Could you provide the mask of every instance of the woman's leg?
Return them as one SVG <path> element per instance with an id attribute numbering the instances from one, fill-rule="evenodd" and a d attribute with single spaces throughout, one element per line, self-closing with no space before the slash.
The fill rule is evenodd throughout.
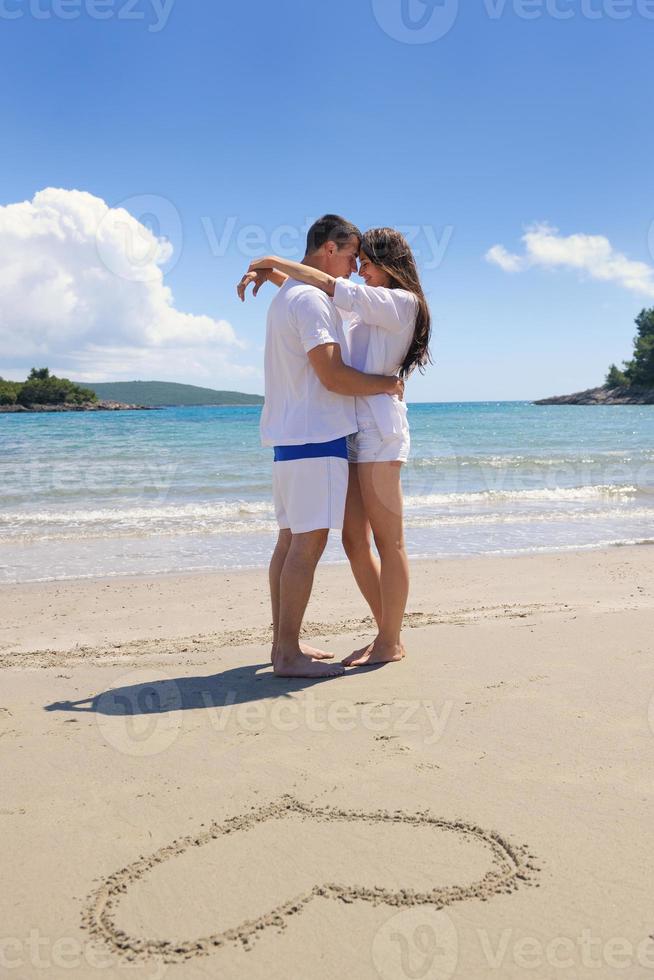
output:
<path id="1" fill-rule="evenodd" d="M 403 505 L 400 475 L 402 462 L 358 463 L 358 480 L 365 513 L 370 524 L 381 560 L 380 580 L 382 609 L 378 635 L 372 647 L 357 660 L 351 662 L 351 666 L 400 660 L 406 655 L 401 640 L 401 631 L 409 590 L 409 566 L 405 548 L 403 524 Z"/>
<path id="2" fill-rule="evenodd" d="M 372 550 L 372 532 L 366 514 L 361 493 L 356 463 L 350 463 L 348 489 L 342 537 L 343 546 L 351 566 L 355 580 L 370 609 L 379 629 L 381 624 L 382 608 L 380 581 L 380 564 Z M 357 657 L 368 648 L 369 644 L 362 650 L 355 651 L 350 657 Z M 348 664 L 349 657 L 343 663 Z"/>

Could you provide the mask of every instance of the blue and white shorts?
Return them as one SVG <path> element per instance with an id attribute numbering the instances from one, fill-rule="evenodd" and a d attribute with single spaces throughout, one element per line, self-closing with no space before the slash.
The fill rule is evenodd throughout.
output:
<path id="1" fill-rule="evenodd" d="M 325 443 L 314 443 L 297 446 L 274 446 L 273 481 L 273 498 L 276 516 L 280 529 L 290 529 L 293 534 L 305 533 L 321 529 L 341 530 L 343 526 L 349 471 L 347 457 L 347 436 Z"/>

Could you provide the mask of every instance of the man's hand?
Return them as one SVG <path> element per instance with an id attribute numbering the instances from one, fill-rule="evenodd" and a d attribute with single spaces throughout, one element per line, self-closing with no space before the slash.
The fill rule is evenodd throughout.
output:
<path id="1" fill-rule="evenodd" d="M 257 295 L 259 290 L 263 284 L 269 280 L 270 276 L 270 270 L 259 269 L 261 270 L 250 270 L 241 279 L 237 286 L 237 293 L 242 302 L 245 302 L 247 288 L 252 283 L 254 288 L 252 292 L 253 298 Z"/>
<path id="2" fill-rule="evenodd" d="M 339 394 L 349 396 L 364 396 L 380 394 L 396 395 L 402 399 L 404 395 L 404 381 L 396 376 L 373 375 L 360 372 L 343 363 L 340 345 L 334 342 L 316 346 L 308 352 L 308 359 L 320 381 L 327 390 Z"/>
<path id="3" fill-rule="evenodd" d="M 251 272 L 275 268 L 281 260 L 276 256 L 266 256 L 251 262 L 248 271 Z"/>

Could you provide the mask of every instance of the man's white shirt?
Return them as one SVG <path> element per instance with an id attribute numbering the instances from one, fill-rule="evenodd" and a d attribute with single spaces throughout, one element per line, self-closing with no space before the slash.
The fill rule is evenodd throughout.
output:
<path id="1" fill-rule="evenodd" d="M 280 289 L 270 305 L 267 321 L 265 353 L 265 401 L 260 424 L 261 441 L 264 446 L 291 445 L 326 442 L 357 432 L 357 424 L 354 398 L 331 392 L 322 385 L 307 356 L 308 352 L 319 345 L 339 343 L 343 361 L 349 364 L 349 351 L 342 319 L 335 305 L 326 294 L 314 287 L 289 279 Z"/>

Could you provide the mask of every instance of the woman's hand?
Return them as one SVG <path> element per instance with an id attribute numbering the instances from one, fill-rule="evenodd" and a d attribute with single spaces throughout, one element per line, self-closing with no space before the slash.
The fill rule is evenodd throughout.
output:
<path id="1" fill-rule="evenodd" d="M 252 283 L 254 288 L 252 294 L 255 298 L 261 286 L 270 279 L 270 269 L 260 269 L 254 270 L 250 269 L 242 278 L 237 285 L 237 293 L 242 302 L 245 302 L 247 288 Z"/>

